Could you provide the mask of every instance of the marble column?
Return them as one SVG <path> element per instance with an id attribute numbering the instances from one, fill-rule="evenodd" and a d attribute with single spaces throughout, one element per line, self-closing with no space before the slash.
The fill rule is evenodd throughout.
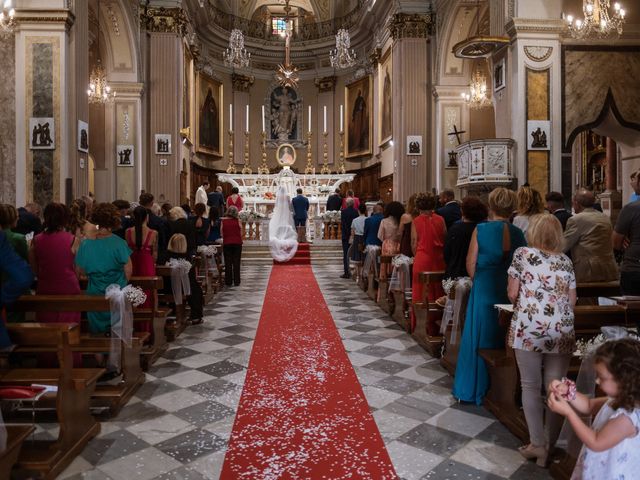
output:
<path id="1" fill-rule="evenodd" d="M 147 33 L 148 63 L 148 88 L 147 95 L 148 127 L 145 132 L 146 170 L 142 188 L 153 193 L 159 203 L 166 201 L 173 203 L 179 203 L 179 175 L 181 167 L 179 130 L 182 123 L 181 113 L 184 52 L 181 36 L 184 32 L 186 19 L 181 8 L 149 8 L 143 21 Z M 170 152 L 157 153 L 156 135 L 168 135 L 170 139 Z"/>
<path id="2" fill-rule="evenodd" d="M 606 171 L 605 175 L 606 187 L 606 191 L 600 195 L 600 201 L 604 212 L 615 222 L 622 206 L 622 197 L 621 192 L 617 191 L 617 171 L 618 149 L 616 142 L 611 137 L 606 137 Z"/>
<path id="3" fill-rule="evenodd" d="M 16 164 L 16 110 L 15 87 L 15 40 L 13 36 L 0 36 L 0 65 L 2 65 L 2 76 L 3 80 L 0 84 L 0 103 L 3 107 L 0 111 L 0 153 L 0 203 L 16 204 L 16 184 L 15 180 Z"/>
<path id="4" fill-rule="evenodd" d="M 431 127 L 431 101 L 430 48 L 429 39 L 434 25 L 432 15 L 404 14 L 393 15 L 389 28 L 393 39 L 392 53 L 394 102 L 393 119 L 394 155 L 393 196 L 395 200 L 404 200 L 414 193 L 427 191 L 435 184 L 436 170 L 431 157 L 429 142 Z M 422 137 L 422 154 L 418 156 L 407 156 L 407 139 L 409 135 Z"/>

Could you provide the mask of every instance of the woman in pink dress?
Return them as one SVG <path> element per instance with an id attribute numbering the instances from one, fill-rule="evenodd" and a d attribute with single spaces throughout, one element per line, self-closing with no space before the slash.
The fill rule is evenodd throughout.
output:
<path id="1" fill-rule="evenodd" d="M 139 206 L 134 209 L 133 214 L 134 226 L 127 229 L 125 233 L 125 240 L 134 253 L 131 254 L 132 270 L 132 276 L 156 276 L 155 261 L 157 257 L 157 232 L 147 226 L 148 218 L 148 212 L 146 208 Z M 148 298 L 140 308 L 152 308 L 151 291 L 144 291 Z M 141 326 L 144 331 L 151 331 L 151 326 L 149 322 L 145 322 Z"/>
<path id="2" fill-rule="evenodd" d="M 239 191 L 238 187 L 233 187 L 232 189 L 232 193 L 227 199 L 227 208 L 231 207 L 232 206 L 236 207 L 238 211 L 242 210 L 244 205 L 242 197 L 239 195 Z"/>
<path id="3" fill-rule="evenodd" d="M 29 259 L 33 270 L 37 277 L 37 283 L 36 294 L 49 294 L 54 295 L 77 294 L 81 292 L 79 283 L 74 266 L 75 254 L 79 245 L 79 240 L 71 233 L 65 231 L 70 219 L 69 209 L 62 203 L 49 203 L 44 210 L 44 231 L 33 238 L 29 253 Z M 36 316 L 37 322 L 58 323 L 80 323 L 80 312 L 37 312 Z"/>

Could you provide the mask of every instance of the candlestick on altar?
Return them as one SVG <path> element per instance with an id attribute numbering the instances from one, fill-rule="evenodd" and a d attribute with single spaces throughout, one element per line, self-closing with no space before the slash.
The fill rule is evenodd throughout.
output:
<path id="1" fill-rule="evenodd" d="M 341 103 L 340 108 L 340 132 L 344 133 L 343 132 L 344 128 L 343 129 L 344 114 L 343 107 L 344 107 Z"/>
<path id="2" fill-rule="evenodd" d="M 231 102 L 229 105 L 229 131 L 233 131 L 234 127 L 233 126 L 233 105 Z"/>
<path id="3" fill-rule="evenodd" d="M 261 156 L 262 158 L 260 167 L 258 169 L 258 174 L 268 175 L 270 172 L 267 164 L 266 143 L 266 133 L 264 130 L 261 134 L 262 138 L 261 145 Z"/>
<path id="4" fill-rule="evenodd" d="M 234 133 L 231 127 L 228 133 L 229 135 L 229 154 L 228 152 L 229 162 L 226 171 L 229 174 L 236 174 L 236 168 L 234 162 Z M 232 114 L 232 108 L 230 104 L 230 114 Z"/>
<path id="5" fill-rule="evenodd" d="M 250 134 L 247 128 L 247 130 L 245 133 L 244 157 L 244 166 L 242 170 L 242 174 L 252 174 L 252 170 L 250 166 L 250 162 L 249 158 L 250 156 L 249 152 L 250 140 Z M 248 115 L 248 109 L 247 111 L 247 117 Z"/>
<path id="6" fill-rule="evenodd" d="M 328 136 L 328 132 L 325 131 L 323 134 L 324 139 L 323 144 L 323 165 L 320 172 L 322 174 L 329 174 L 332 172 L 331 171 L 328 165 L 328 146 L 327 142 Z"/>
<path id="7" fill-rule="evenodd" d="M 249 105 L 246 105 L 246 132 L 248 132 L 250 131 L 249 124 Z"/>
<path id="8" fill-rule="evenodd" d="M 327 131 L 327 109 L 326 104 L 323 108 L 323 119 L 324 117 L 323 126 L 323 133 L 326 133 Z"/>
<path id="9" fill-rule="evenodd" d="M 340 139 L 340 145 L 339 156 L 340 160 L 339 162 L 339 166 L 337 170 L 337 173 L 341 174 L 345 174 L 346 170 L 344 160 L 344 131 L 341 130 L 339 133 Z M 341 120 L 342 122 L 342 117 Z"/>
<path id="10" fill-rule="evenodd" d="M 311 132 L 311 105 L 309 105 L 308 108 L 308 132 Z"/>
<path id="11" fill-rule="evenodd" d="M 262 107 L 262 132 L 265 132 L 265 108 L 263 104 Z"/>
<path id="12" fill-rule="evenodd" d="M 315 169 L 313 168 L 312 159 L 312 132 L 308 130 L 307 137 L 307 164 L 305 170 L 305 174 L 313 174 L 315 173 Z"/>

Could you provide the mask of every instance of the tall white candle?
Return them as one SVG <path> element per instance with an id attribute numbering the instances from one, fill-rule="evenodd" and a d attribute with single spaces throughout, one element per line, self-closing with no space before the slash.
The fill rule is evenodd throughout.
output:
<path id="1" fill-rule="evenodd" d="M 311 132 L 311 105 L 309 105 L 308 108 L 308 132 Z"/>
<path id="2" fill-rule="evenodd" d="M 265 107 L 266 106 L 262 105 L 262 131 L 265 132 Z"/>
<path id="3" fill-rule="evenodd" d="M 324 127 L 323 132 L 327 132 L 327 109 L 326 104 L 323 108 L 323 120 L 324 118 L 323 125 Z"/>
<path id="4" fill-rule="evenodd" d="M 249 106 L 247 103 L 246 108 L 246 132 L 249 132 Z"/>
<path id="5" fill-rule="evenodd" d="M 344 130 L 343 119 L 344 121 L 344 114 L 343 107 L 344 107 L 341 103 L 340 108 L 340 132 L 343 132 Z"/>
<path id="6" fill-rule="evenodd" d="M 233 105 L 234 104 L 230 103 L 229 108 L 229 128 L 232 132 L 234 130 L 233 123 Z"/>

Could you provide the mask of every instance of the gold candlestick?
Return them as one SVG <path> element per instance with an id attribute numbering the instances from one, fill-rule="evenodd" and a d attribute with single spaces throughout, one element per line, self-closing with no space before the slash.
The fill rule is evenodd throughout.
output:
<path id="1" fill-rule="evenodd" d="M 328 132 L 324 132 L 323 135 L 324 139 L 323 146 L 323 165 L 321 169 L 321 174 L 329 174 L 332 172 L 331 171 L 328 165 L 328 146 L 327 144 Z"/>
<path id="2" fill-rule="evenodd" d="M 262 139 L 261 146 L 262 153 L 261 154 L 262 158 L 260 167 L 257 169 L 259 174 L 269 175 L 270 171 L 267 164 L 266 143 L 266 132 L 262 131 L 261 135 Z"/>
<path id="3" fill-rule="evenodd" d="M 341 174 L 345 174 L 346 172 L 344 161 L 344 131 L 340 131 L 339 134 L 340 138 L 340 142 L 339 159 L 340 157 L 339 166 L 337 172 Z"/>
<path id="4" fill-rule="evenodd" d="M 312 162 L 312 132 L 309 131 L 307 134 L 307 165 L 305 170 L 305 174 L 310 175 L 314 173 L 314 170 Z"/>
<path id="5" fill-rule="evenodd" d="M 250 133 L 249 131 L 245 131 L 245 135 L 244 156 L 244 166 L 242 170 L 242 174 L 252 174 L 252 170 L 250 166 L 249 153 L 249 145 Z"/>
<path id="6" fill-rule="evenodd" d="M 228 153 L 229 159 L 229 163 L 227 168 L 226 171 L 228 174 L 234 174 L 237 172 L 234 163 L 234 134 L 233 130 L 229 130 L 229 155 Z"/>

